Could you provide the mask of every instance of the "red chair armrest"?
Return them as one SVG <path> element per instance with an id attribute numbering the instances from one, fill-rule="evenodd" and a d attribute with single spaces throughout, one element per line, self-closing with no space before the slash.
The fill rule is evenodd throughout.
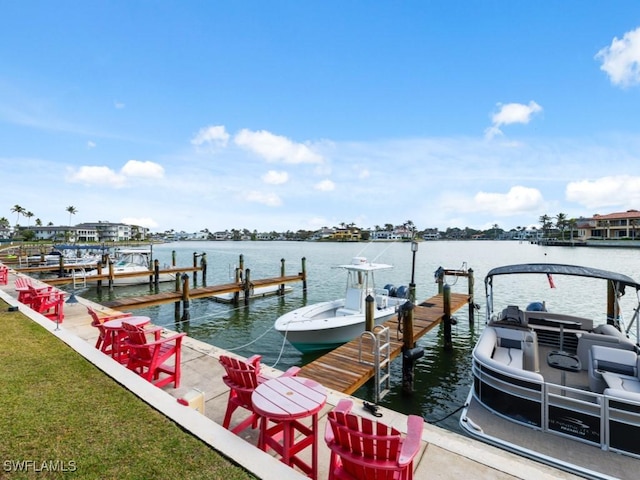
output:
<path id="1" fill-rule="evenodd" d="M 282 376 L 287 377 L 297 376 L 297 375 L 301 369 L 301 368 L 296 366 L 292 366 L 284 372 Z"/>
<path id="2" fill-rule="evenodd" d="M 176 340 L 178 343 L 181 342 L 182 337 L 186 336 L 185 332 L 181 333 L 179 333 L 171 336 L 150 342 L 142 346 L 147 347 L 152 346 L 159 345 Z M 138 345 L 133 345 L 131 344 L 128 346 L 133 347 L 138 347 Z"/>
<path id="3" fill-rule="evenodd" d="M 414 415 L 409 415 L 407 419 L 407 433 L 402 445 L 398 461 L 398 465 L 403 466 L 409 464 L 414 458 L 419 451 L 421 444 L 422 435 L 424 423 L 424 418 Z"/>
<path id="4" fill-rule="evenodd" d="M 257 354 L 250 357 L 245 362 L 254 366 L 256 375 L 259 375 L 260 371 L 260 367 L 261 355 Z"/>
<path id="5" fill-rule="evenodd" d="M 352 401 L 348 399 L 341 399 L 338 403 L 334 408 L 333 411 L 343 413 L 350 413 L 353 405 Z M 333 431 L 331 427 L 330 421 L 327 420 L 325 430 L 325 441 L 328 445 L 334 441 L 334 436 Z"/>

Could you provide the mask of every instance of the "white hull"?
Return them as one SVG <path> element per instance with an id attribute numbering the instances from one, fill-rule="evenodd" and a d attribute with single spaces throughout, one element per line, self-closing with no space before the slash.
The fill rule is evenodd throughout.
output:
<path id="1" fill-rule="evenodd" d="M 154 276 L 154 272 L 151 268 L 151 261 L 150 251 L 132 249 L 130 250 L 122 250 L 119 252 L 121 256 L 113 266 L 113 271 L 114 275 L 113 286 L 130 286 L 148 284 L 155 280 L 149 278 Z M 74 283 L 96 284 L 98 280 L 91 278 L 98 275 L 98 269 L 88 271 L 74 273 Z M 164 273 L 159 275 L 158 281 L 162 283 L 175 281 L 175 274 Z M 118 278 L 118 276 L 126 273 L 137 273 L 135 272 L 148 273 L 148 275 L 140 275 L 128 277 L 122 277 Z M 109 275 L 109 267 L 103 267 L 101 275 Z M 107 285 L 109 280 L 104 278 L 103 285 Z"/>
<path id="2" fill-rule="evenodd" d="M 251 299 L 270 296 L 277 295 L 280 288 L 279 286 L 268 286 L 262 287 L 254 288 L 250 295 Z M 213 295 L 214 300 L 224 303 L 229 303 L 233 301 L 234 295 L 233 293 L 226 293 L 228 294 Z M 284 293 L 289 293 L 294 289 L 289 286 L 285 286 Z M 244 299 L 244 292 L 240 290 L 239 295 L 239 299 L 242 300 Z"/>
<path id="3" fill-rule="evenodd" d="M 365 331 L 365 314 L 360 312 L 349 315 L 337 315 L 338 310 L 344 307 L 344 299 L 319 303 L 297 309 L 282 316 L 275 323 L 276 330 L 280 331 L 293 346 L 303 353 L 333 349 L 358 337 Z M 404 299 L 396 299 L 392 306 L 382 309 L 375 308 L 374 323 L 378 325 L 392 318 L 397 312 L 397 306 L 407 300 Z"/>
<path id="4" fill-rule="evenodd" d="M 368 297 L 374 298 L 374 324 L 378 325 L 391 318 L 397 311 L 398 306 L 405 303 L 407 299 L 390 295 L 390 289 L 395 292 L 395 288 L 381 289 L 375 287 L 374 272 L 391 269 L 391 265 L 370 263 L 363 257 L 354 257 L 351 264 L 337 266 L 347 272 L 347 283 L 344 298 L 315 304 L 300 308 L 279 317 L 274 326 L 295 348 L 304 353 L 308 352 L 329 350 L 359 337 L 365 330 L 366 307 Z"/>

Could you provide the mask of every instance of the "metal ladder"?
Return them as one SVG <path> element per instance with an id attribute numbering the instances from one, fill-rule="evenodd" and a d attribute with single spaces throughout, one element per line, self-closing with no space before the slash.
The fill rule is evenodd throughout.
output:
<path id="1" fill-rule="evenodd" d="M 87 283 L 86 280 L 86 272 L 85 268 L 82 268 L 81 271 L 81 278 L 80 276 L 81 281 L 80 286 L 84 288 L 86 288 Z M 74 290 L 78 287 L 78 276 L 76 275 L 76 271 L 74 268 L 72 271 L 73 286 Z"/>
<path id="2" fill-rule="evenodd" d="M 391 362 L 390 333 L 389 328 L 383 325 L 379 325 L 374 328 L 372 332 L 368 331 L 363 332 L 360 337 L 359 348 L 359 362 L 365 364 L 374 366 L 375 390 L 375 402 L 378 403 L 390 390 L 390 360 Z M 372 352 L 374 359 L 373 363 L 362 360 L 362 346 L 364 338 L 370 338 L 373 346 Z"/>

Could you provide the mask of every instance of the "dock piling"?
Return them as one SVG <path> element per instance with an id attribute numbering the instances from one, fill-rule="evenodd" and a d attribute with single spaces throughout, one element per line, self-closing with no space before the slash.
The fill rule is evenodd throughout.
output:
<path id="1" fill-rule="evenodd" d="M 450 285 L 446 284 L 443 287 L 443 304 L 444 314 L 443 318 L 444 328 L 444 351 L 450 351 L 453 349 L 452 336 L 452 328 L 451 305 L 451 289 Z"/>
<path id="2" fill-rule="evenodd" d="M 182 321 L 188 321 L 190 317 L 190 310 L 189 287 L 189 275 L 185 272 L 182 276 L 182 296 L 183 310 Z"/>

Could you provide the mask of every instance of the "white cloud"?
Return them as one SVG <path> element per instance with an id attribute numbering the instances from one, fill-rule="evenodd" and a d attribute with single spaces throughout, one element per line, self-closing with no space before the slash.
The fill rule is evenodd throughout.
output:
<path id="1" fill-rule="evenodd" d="M 472 198 L 462 196 L 455 194 L 449 194 L 442 197 L 441 204 L 448 210 L 463 212 L 485 213 L 502 217 L 518 215 L 524 213 L 536 211 L 542 208 L 544 204 L 543 197 L 539 189 L 521 186 L 514 186 L 506 193 L 497 193 L 480 191 Z"/>
<path id="2" fill-rule="evenodd" d="M 326 192 L 335 190 L 335 183 L 332 181 L 327 179 L 317 183 L 314 187 L 316 190 Z"/>
<path id="3" fill-rule="evenodd" d="M 164 168 L 160 165 L 154 162 L 148 161 L 129 160 L 121 169 L 121 173 L 125 176 L 130 177 L 153 178 L 158 179 L 164 177 Z"/>
<path id="4" fill-rule="evenodd" d="M 67 177 L 67 181 L 74 183 L 82 183 L 88 185 L 99 185 L 110 186 L 118 188 L 124 186 L 125 182 L 125 177 L 122 175 L 117 173 L 108 167 L 104 166 L 82 166 L 77 170 L 71 170 Z"/>
<path id="5" fill-rule="evenodd" d="M 122 102 L 115 101 L 114 106 L 117 109 L 123 109 L 125 108 L 125 104 Z"/>
<path id="6" fill-rule="evenodd" d="M 501 126 L 517 123 L 524 124 L 528 124 L 534 114 L 542 111 L 542 107 L 533 101 L 530 101 L 528 105 L 516 103 L 502 104 L 498 103 L 499 111 L 492 115 L 492 125 L 485 130 L 485 137 L 490 139 L 498 135 L 502 135 Z"/>
<path id="7" fill-rule="evenodd" d="M 200 129 L 191 141 L 191 144 L 198 146 L 205 144 L 218 147 L 225 147 L 227 144 L 230 137 L 224 126 L 211 126 Z"/>
<path id="8" fill-rule="evenodd" d="M 596 54 L 595 58 L 602 61 L 601 70 L 605 71 L 613 84 L 625 87 L 640 84 L 640 27 L 632 31 L 625 33 L 622 39 L 614 38 L 610 46 L 603 48 Z"/>
<path id="9" fill-rule="evenodd" d="M 282 206 L 282 201 L 278 195 L 271 193 L 267 193 L 255 191 L 252 191 L 247 193 L 244 197 L 245 201 L 252 202 L 263 204 L 272 207 Z"/>
<path id="10" fill-rule="evenodd" d="M 309 146 L 302 144 L 293 142 L 285 137 L 276 135 L 264 130 L 258 131 L 251 131 L 247 129 L 243 129 L 235 135 L 234 140 L 237 145 L 247 150 L 254 152 L 269 161 L 280 161 L 290 164 L 297 164 L 310 163 L 314 164 L 323 162 L 323 157 L 312 150 Z"/>
<path id="11" fill-rule="evenodd" d="M 88 141 L 87 144 L 87 148 L 90 149 L 94 148 L 96 147 L 96 143 L 92 141 Z"/>
<path id="12" fill-rule="evenodd" d="M 282 171 L 278 172 L 279 171 L 270 170 L 264 175 L 263 175 L 262 179 L 264 183 L 277 185 L 278 184 L 284 184 L 289 180 L 289 176 L 287 172 Z"/>
<path id="13" fill-rule="evenodd" d="M 69 169 L 66 180 L 72 183 L 80 183 L 88 185 L 96 185 L 119 188 L 124 187 L 127 183 L 128 178 L 132 177 L 138 179 L 142 178 L 159 179 L 164 176 L 164 170 L 162 166 L 156 163 L 148 161 L 143 162 L 135 160 L 129 160 L 123 167 L 119 173 L 106 166 L 82 166 L 77 169 Z"/>
<path id="14" fill-rule="evenodd" d="M 569 183 L 566 188 L 566 199 L 570 201 L 578 203 L 588 208 L 593 209 L 616 206 L 634 208 L 640 203 L 640 176 L 619 175 L 621 176 L 608 176 L 593 180 L 583 180 Z"/>

